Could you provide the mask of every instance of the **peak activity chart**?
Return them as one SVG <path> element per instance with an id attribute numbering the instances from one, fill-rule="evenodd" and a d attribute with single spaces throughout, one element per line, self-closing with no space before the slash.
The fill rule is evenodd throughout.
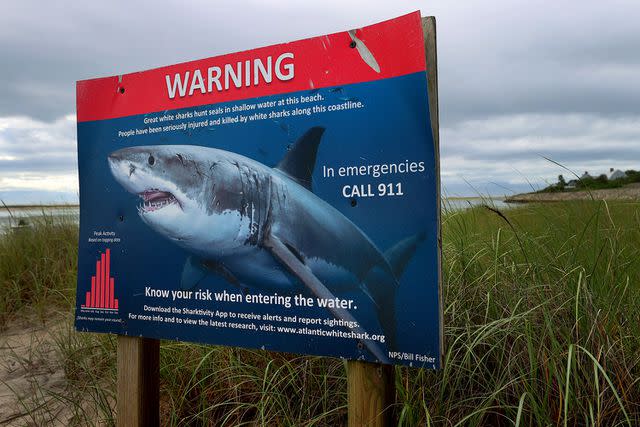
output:
<path id="1" fill-rule="evenodd" d="M 105 253 L 100 253 L 100 258 L 96 263 L 96 272 L 91 278 L 91 287 L 90 291 L 86 292 L 85 303 L 81 305 L 82 309 L 118 310 L 118 299 L 114 298 L 114 289 L 115 281 L 111 274 L 111 264 L 110 249 L 106 248 Z"/>

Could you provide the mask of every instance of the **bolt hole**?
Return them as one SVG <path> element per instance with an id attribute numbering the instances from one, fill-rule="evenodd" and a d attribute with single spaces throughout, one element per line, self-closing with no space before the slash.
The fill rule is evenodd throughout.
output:
<path id="1" fill-rule="evenodd" d="M 353 198 L 352 198 L 350 203 L 352 207 L 356 207 L 357 205 L 357 199 Z"/>
<path id="2" fill-rule="evenodd" d="M 362 342 L 358 342 L 357 345 L 358 350 L 363 350 L 364 348 L 364 346 Z"/>
<path id="3" fill-rule="evenodd" d="M 350 48 L 355 48 L 356 46 L 356 42 L 352 40 L 349 45 Z"/>
<path id="4" fill-rule="evenodd" d="M 125 93 L 125 89 L 124 87 L 120 87 L 119 90 L 120 93 L 123 94 Z"/>
<path id="5" fill-rule="evenodd" d="M 124 222 L 124 217 L 125 216 L 121 215 L 118 217 L 120 222 Z"/>

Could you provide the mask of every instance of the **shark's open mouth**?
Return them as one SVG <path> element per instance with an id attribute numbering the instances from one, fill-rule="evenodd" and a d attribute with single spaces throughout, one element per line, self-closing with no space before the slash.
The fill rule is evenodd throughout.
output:
<path id="1" fill-rule="evenodd" d="M 143 199 L 143 203 L 140 205 L 139 209 L 144 212 L 151 212 L 159 210 L 170 205 L 177 204 L 179 205 L 178 201 L 174 195 L 168 192 L 162 191 L 155 189 L 150 189 L 138 194 Z"/>

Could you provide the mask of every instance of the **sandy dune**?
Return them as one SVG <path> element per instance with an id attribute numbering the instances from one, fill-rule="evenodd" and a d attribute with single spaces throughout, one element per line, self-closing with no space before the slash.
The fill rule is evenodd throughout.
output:
<path id="1" fill-rule="evenodd" d="M 50 321 L 46 324 L 34 319 L 20 319 L 9 323 L 0 334 L 0 426 L 47 425 L 68 425 L 74 421 L 63 405 L 52 396 L 64 392 L 66 382 L 63 368 L 56 355 L 53 339 L 55 333 L 62 325 L 62 321 Z"/>

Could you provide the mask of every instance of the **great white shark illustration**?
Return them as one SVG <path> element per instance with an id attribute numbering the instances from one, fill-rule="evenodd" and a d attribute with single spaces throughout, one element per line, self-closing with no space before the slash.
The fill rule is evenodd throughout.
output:
<path id="1" fill-rule="evenodd" d="M 272 168 L 236 153 L 208 147 L 185 145 L 140 146 L 121 149 L 110 154 L 108 160 L 113 177 L 127 190 L 144 199 L 138 210 L 143 221 L 156 231 L 192 254 L 187 260 L 182 275 L 182 288 L 195 287 L 208 274 L 218 274 L 234 285 L 280 292 L 290 292 L 303 286 L 318 298 L 335 299 L 335 295 L 352 290 L 362 290 L 370 299 L 386 338 L 387 350 L 396 349 L 396 311 L 395 297 L 401 275 L 420 242 L 425 238 L 423 233 L 403 239 L 384 253 L 352 222 L 336 209 L 312 192 L 312 178 L 318 147 L 325 128 L 312 127 L 296 142 L 276 167 Z M 375 341 L 363 340 L 362 344 L 380 361 L 388 361 L 386 353 Z M 358 322 L 347 308 L 336 306 L 327 309 L 337 318 L 347 321 Z M 359 326 L 352 331 L 364 333 L 364 329 Z"/>

